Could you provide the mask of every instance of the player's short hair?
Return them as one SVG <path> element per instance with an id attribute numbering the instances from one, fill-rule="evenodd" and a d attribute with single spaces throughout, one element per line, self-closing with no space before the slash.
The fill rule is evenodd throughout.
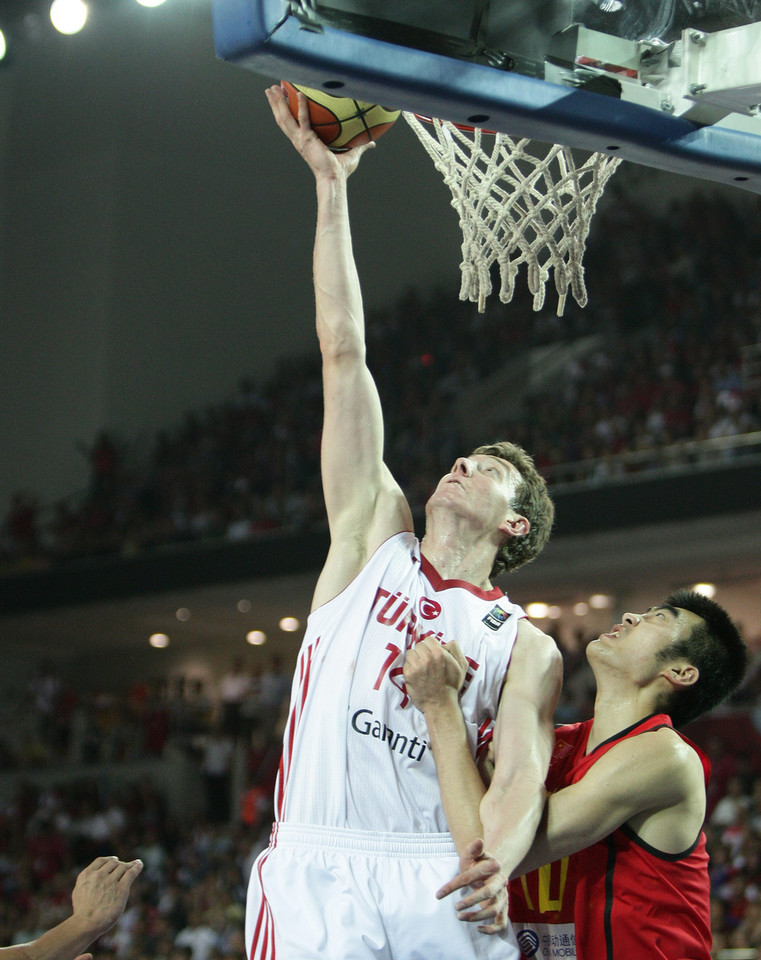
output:
<path id="1" fill-rule="evenodd" d="M 679 590 L 669 595 L 665 602 L 675 607 L 689 611 L 699 617 L 702 622 L 694 626 L 689 635 L 659 653 L 660 662 L 670 662 L 676 659 L 685 659 L 699 670 L 699 678 L 693 685 L 675 690 L 661 707 L 669 714 L 675 727 L 680 727 L 709 711 L 728 698 L 739 686 L 744 676 L 748 660 L 747 648 L 737 626 L 723 607 L 712 599 L 693 591 Z"/>
<path id="2" fill-rule="evenodd" d="M 531 561 L 539 554 L 549 540 L 554 517 L 554 506 L 548 494 L 546 481 L 538 472 L 531 457 L 518 444 L 503 441 L 477 447 L 471 454 L 497 457 L 513 465 L 521 475 L 522 480 L 517 489 L 512 506 L 514 510 L 529 521 L 530 529 L 526 536 L 508 538 L 497 553 L 491 572 L 491 579 L 505 571 L 510 572 Z"/>

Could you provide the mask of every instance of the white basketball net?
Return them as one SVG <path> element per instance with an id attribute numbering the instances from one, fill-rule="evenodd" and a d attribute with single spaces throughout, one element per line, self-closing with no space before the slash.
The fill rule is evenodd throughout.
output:
<path id="1" fill-rule="evenodd" d="M 489 134 L 477 128 L 466 132 L 446 120 L 423 121 L 408 111 L 403 114 L 449 186 L 463 233 L 460 299 L 478 303 L 478 311 L 484 312 L 486 299 L 492 291 L 490 269 L 495 260 L 499 265 L 501 282 L 500 299 L 506 303 L 512 300 L 517 272 L 522 262 L 527 264 L 527 284 L 534 298 L 534 311 L 542 308 L 551 267 L 558 296 L 558 316 L 563 314 L 568 289 L 581 307 L 588 303 L 582 262 L 592 216 L 606 184 L 622 160 L 595 152 L 578 166 L 569 148 L 553 144 L 549 148 L 528 139 L 514 140 L 503 133 Z M 542 151 L 538 157 L 531 149 Z"/>

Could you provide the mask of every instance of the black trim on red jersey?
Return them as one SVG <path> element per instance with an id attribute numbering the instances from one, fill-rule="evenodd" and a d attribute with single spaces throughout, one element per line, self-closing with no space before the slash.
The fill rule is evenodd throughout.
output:
<path id="1" fill-rule="evenodd" d="M 608 855 L 605 880 L 605 897 L 604 926 L 606 946 L 606 960 L 614 960 L 614 951 L 612 921 L 612 912 L 614 901 L 614 877 L 616 857 L 616 848 L 612 833 L 605 840 L 608 850 Z"/>
<path id="2" fill-rule="evenodd" d="M 626 736 L 640 726 L 659 714 L 654 713 L 639 720 L 603 741 L 590 751 L 586 756 L 591 756 L 605 746 Z M 670 725 L 665 723 L 649 729 L 655 730 L 665 727 L 673 729 Z M 650 732 L 649 730 L 642 732 Z"/>
<path id="3" fill-rule="evenodd" d="M 653 856 L 661 860 L 675 862 L 689 857 L 696 849 L 701 839 L 702 833 L 702 829 L 698 834 L 693 844 L 684 851 L 675 854 L 671 854 L 661 851 L 647 843 L 635 833 L 633 829 L 624 822 L 619 829 L 635 844 Z"/>

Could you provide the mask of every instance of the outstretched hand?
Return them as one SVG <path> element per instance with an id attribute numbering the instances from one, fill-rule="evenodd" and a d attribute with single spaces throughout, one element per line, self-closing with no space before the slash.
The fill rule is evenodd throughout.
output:
<path id="1" fill-rule="evenodd" d="M 321 141 L 311 126 L 307 99 L 302 92 L 297 91 L 298 105 L 298 119 L 294 118 L 284 92 L 280 86 L 275 85 L 266 89 L 265 93 L 277 124 L 312 170 L 316 178 L 324 176 L 330 178 L 342 177 L 347 179 L 357 167 L 363 153 L 375 146 L 374 140 L 340 153 L 333 152 Z"/>
<path id="2" fill-rule="evenodd" d="M 102 935 L 119 919 L 125 908 L 132 884 L 143 868 L 142 861 L 123 862 L 114 857 L 100 857 L 95 860 L 79 874 L 72 895 L 73 914 L 88 931 L 92 931 L 94 939 Z"/>
<path id="3" fill-rule="evenodd" d="M 482 839 L 476 839 L 469 844 L 460 860 L 460 873 L 437 891 L 436 898 L 441 899 L 468 886 L 472 888 L 472 892 L 454 905 L 459 919 L 466 922 L 480 922 L 479 931 L 489 934 L 495 934 L 505 930 L 508 923 L 508 895 L 507 880 L 497 859 L 485 851 Z"/>

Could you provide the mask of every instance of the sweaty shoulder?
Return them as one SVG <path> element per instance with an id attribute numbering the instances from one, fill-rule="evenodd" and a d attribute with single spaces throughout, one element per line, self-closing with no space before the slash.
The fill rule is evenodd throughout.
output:
<path id="1" fill-rule="evenodd" d="M 619 751 L 618 764 L 621 774 L 621 780 L 625 783 L 631 771 L 638 771 L 636 790 L 641 792 L 640 810 L 632 811 L 628 819 L 629 826 L 640 838 L 654 849 L 669 855 L 682 854 L 691 848 L 699 834 L 705 815 L 705 777 L 702 763 L 697 751 L 671 728 L 663 727 L 627 739 L 611 751 L 611 756 Z"/>
<path id="2" fill-rule="evenodd" d="M 639 740 L 642 747 L 647 749 L 649 753 L 659 756 L 664 764 L 674 771 L 675 776 L 684 778 L 686 783 L 693 783 L 698 779 L 702 785 L 704 778 L 704 771 L 701 759 L 695 748 L 681 737 L 677 731 L 671 727 L 661 727 L 656 729 L 645 732 L 633 740 Z"/>
<path id="3" fill-rule="evenodd" d="M 537 643 L 546 643 L 557 649 L 554 639 L 539 628 L 525 617 L 522 617 L 518 625 L 518 638 L 522 637 L 527 641 L 531 641 Z"/>
<path id="4" fill-rule="evenodd" d="M 523 618 L 518 622 L 516 642 L 513 657 L 513 663 L 525 659 L 534 664 L 535 668 L 539 670 L 542 666 L 555 667 L 560 664 L 562 671 L 562 658 L 554 638 L 542 631 L 527 619 Z"/>
<path id="5" fill-rule="evenodd" d="M 702 763 L 695 749 L 685 742 L 672 727 L 659 727 L 621 739 L 618 743 L 613 744 L 599 762 L 601 771 L 605 769 L 607 776 L 620 777 L 622 784 L 632 770 L 637 770 L 637 779 L 643 793 L 663 805 L 677 804 L 695 795 L 704 793 L 704 776 Z"/>
<path id="6" fill-rule="evenodd" d="M 514 691 L 535 699 L 536 703 L 544 710 L 554 710 L 559 695 L 563 671 L 562 657 L 554 639 L 524 618 L 518 623 L 517 634 L 507 675 L 506 687 L 510 687 Z"/>

